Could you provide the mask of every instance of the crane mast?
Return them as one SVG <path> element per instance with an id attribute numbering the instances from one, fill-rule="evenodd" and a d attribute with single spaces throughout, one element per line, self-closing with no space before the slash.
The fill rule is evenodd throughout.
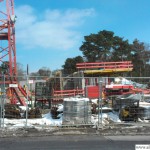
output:
<path id="1" fill-rule="evenodd" d="M 14 13 L 14 0 L 2 0 L 0 3 L 3 3 L 3 7 L 5 5 L 6 7 L 7 8 L 2 11 L 0 11 L 1 15 L 0 15 L 2 19 L 0 19 L 0 40 L 1 40 L 5 41 L 3 42 L 4 44 L 0 46 L 0 53 L 1 51 L 0 62 L 5 66 L 7 66 L 7 69 L 8 70 L 3 70 L 1 71 L 6 71 L 6 75 L 11 76 L 9 77 L 14 78 L 17 74 L 16 56 L 16 52 L 15 35 L 15 25 L 16 17 Z M 6 68 L 2 68 L 2 69 L 6 69 Z"/>
<path id="2" fill-rule="evenodd" d="M 0 71 L 1 79 L 4 74 L 5 76 L 5 83 L 3 83 L 3 81 L 0 82 L 2 86 L 2 84 L 6 84 L 8 88 L 7 96 L 9 97 L 11 103 L 14 104 L 18 102 L 19 100 L 22 105 L 26 105 L 25 100 L 19 96 L 24 95 L 25 98 L 26 94 L 22 87 L 19 84 L 17 80 L 17 71 L 16 54 L 16 50 L 15 31 L 15 26 L 16 18 L 17 18 L 14 12 L 14 0 L 0 0 Z M 12 87 L 8 86 L 11 84 L 15 84 L 18 86 L 16 87 Z"/>

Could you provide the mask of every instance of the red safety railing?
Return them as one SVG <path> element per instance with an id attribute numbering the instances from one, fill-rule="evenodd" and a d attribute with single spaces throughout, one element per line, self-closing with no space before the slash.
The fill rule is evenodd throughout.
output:
<path id="1" fill-rule="evenodd" d="M 52 101 L 53 103 L 58 102 L 63 102 L 63 98 L 72 97 L 77 96 L 75 95 L 79 95 L 84 96 L 84 92 L 85 93 L 83 89 L 74 89 L 72 90 L 58 90 L 54 91 L 52 97 Z"/>
<path id="2" fill-rule="evenodd" d="M 131 61 L 122 61 L 120 62 L 99 62 L 85 63 L 77 63 L 76 66 L 77 69 L 82 69 L 80 70 L 86 69 L 84 70 L 89 69 L 126 69 L 131 68 L 132 70 L 133 66 L 133 65 Z"/>

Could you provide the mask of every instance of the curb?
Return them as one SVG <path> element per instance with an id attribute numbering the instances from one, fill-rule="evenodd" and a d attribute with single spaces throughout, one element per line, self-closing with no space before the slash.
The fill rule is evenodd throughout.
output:
<path id="1" fill-rule="evenodd" d="M 45 128 L 38 130 L 40 129 L 32 128 L 23 128 L 11 129 L 3 128 L 5 129 L 0 129 L 0 138 L 11 137 L 32 137 L 49 136 L 54 136 L 71 135 L 93 135 L 108 136 L 114 135 L 112 136 L 123 135 L 150 135 L 150 127 L 138 127 L 136 128 L 107 128 L 103 129 L 85 128 L 76 128 L 72 129 L 66 128 Z"/>

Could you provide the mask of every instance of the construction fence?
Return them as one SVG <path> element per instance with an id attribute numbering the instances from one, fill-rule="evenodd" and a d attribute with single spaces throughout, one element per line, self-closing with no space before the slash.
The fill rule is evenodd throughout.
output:
<path id="1" fill-rule="evenodd" d="M 7 82 L 8 78 L 5 75 L 1 76 L 0 97 L 0 127 L 37 126 L 82 126 L 103 126 L 121 123 L 127 124 L 149 124 L 150 120 L 150 78 L 144 77 L 87 77 L 81 76 L 61 77 L 38 77 L 28 76 L 18 77 L 14 79 L 18 82 Z"/>

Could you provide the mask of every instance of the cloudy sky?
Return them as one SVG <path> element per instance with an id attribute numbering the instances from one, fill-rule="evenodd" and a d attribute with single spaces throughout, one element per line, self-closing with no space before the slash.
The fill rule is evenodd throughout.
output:
<path id="1" fill-rule="evenodd" d="M 150 10 L 149 12 L 150 4 L 150 0 L 15 0 L 15 13 L 17 17 L 16 28 L 16 38 L 17 58 L 17 62 L 21 63 L 25 68 L 28 63 L 31 72 L 35 72 L 42 67 L 47 67 L 51 69 L 49 70 L 61 69 L 61 67 L 64 63 L 67 58 L 72 58 L 82 54 L 79 49 L 81 45 L 85 35 L 89 35 L 92 33 L 96 33 L 102 30 L 109 30 L 114 32 L 117 36 L 123 37 L 131 42 L 136 38 L 143 42 L 150 43 Z M 0 9 L 4 9 L 4 5 L 3 8 L 1 6 Z"/>

